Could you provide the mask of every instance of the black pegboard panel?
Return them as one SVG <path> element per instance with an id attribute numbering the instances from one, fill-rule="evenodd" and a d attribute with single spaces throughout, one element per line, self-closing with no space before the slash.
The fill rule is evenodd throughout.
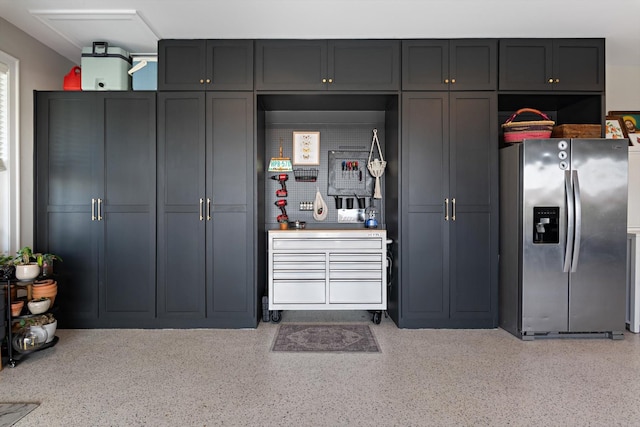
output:
<path id="1" fill-rule="evenodd" d="M 349 152 L 362 153 L 362 162 L 363 182 L 367 183 L 373 179 L 366 168 L 366 160 L 368 156 L 374 129 L 378 129 L 378 137 L 384 152 L 384 113 L 377 111 L 365 112 L 367 111 L 293 112 L 267 112 L 265 127 L 265 170 L 267 170 L 269 160 L 273 157 L 278 157 L 281 139 L 284 157 L 292 158 L 293 138 L 293 131 L 320 131 L 320 164 L 311 166 L 293 165 L 293 168 L 318 169 L 317 181 L 313 182 L 296 181 L 293 172 L 288 173 L 286 184 L 288 194 L 286 198 L 278 198 L 275 191 L 281 188 L 279 182 L 269 178 L 277 174 L 267 172 L 265 201 L 266 205 L 265 220 L 267 229 L 275 227 L 277 217 L 282 212 L 274 205 L 277 199 L 287 199 L 286 211 L 290 221 L 298 220 L 307 222 L 309 228 L 328 228 L 340 226 L 334 197 L 328 193 L 330 168 L 329 152 Z M 312 211 L 300 210 L 300 202 L 314 202 L 318 189 L 328 208 L 328 215 L 325 221 L 319 222 L 314 220 Z M 373 193 L 373 184 L 369 184 L 366 206 L 371 203 L 370 198 Z M 379 201 L 376 201 L 379 213 Z M 346 194 L 353 195 L 349 190 Z M 365 196 L 364 191 L 359 196 Z"/>

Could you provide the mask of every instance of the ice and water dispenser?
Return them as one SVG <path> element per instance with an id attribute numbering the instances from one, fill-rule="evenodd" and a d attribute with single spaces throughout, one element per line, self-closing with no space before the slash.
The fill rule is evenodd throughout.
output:
<path id="1" fill-rule="evenodd" d="M 534 207 L 533 218 L 533 244 L 546 244 L 559 243 L 559 207 Z"/>

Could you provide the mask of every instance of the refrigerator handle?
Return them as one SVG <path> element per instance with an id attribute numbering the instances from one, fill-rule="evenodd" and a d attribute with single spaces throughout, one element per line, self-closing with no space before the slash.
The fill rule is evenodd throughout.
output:
<path id="1" fill-rule="evenodd" d="M 581 239 L 581 210 L 581 197 L 579 181 L 578 175 L 578 171 L 572 171 L 572 178 L 575 196 L 575 236 L 573 254 L 571 266 L 571 272 L 576 272 L 580 253 Z"/>
<path id="2" fill-rule="evenodd" d="M 565 182 L 565 193 L 567 204 L 567 228 L 565 250 L 565 254 L 563 266 L 563 272 L 569 272 L 571 264 L 574 238 L 574 222 L 575 218 L 574 213 L 574 199 L 571 178 L 571 171 L 565 170 L 564 174 Z"/>

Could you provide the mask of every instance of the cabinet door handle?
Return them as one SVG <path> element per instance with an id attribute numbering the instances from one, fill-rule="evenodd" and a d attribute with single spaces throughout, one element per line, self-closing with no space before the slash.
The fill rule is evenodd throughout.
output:
<path id="1" fill-rule="evenodd" d="M 449 219 L 449 200 L 447 197 L 445 200 L 445 221 L 448 221 Z"/>
<path id="2" fill-rule="evenodd" d="M 208 221 L 211 220 L 211 199 L 209 198 L 207 198 L 207 219 Z"/>
<path id="3" fill-rule="evenodd" d="M 331 78 L 329 78 L 328 82 L 331 83 L 333 83 L 333 79 Z"/>
<path id="4" fill-rule="evenodd" d="M 99 198 L 97 200 L 97 206 L 98 206 L 97 210 L 98 216 L 97 215 L 97 220 L 100 221 L 103 219 L 102 214 L 102 200 L 103 199 Z"/>
<path id="5" fill-rule="evenodd" d="M 456 199 L 454 198 L 452 198 L 452 218 L 451 218 L 454 222 L 456 219 Z"/>
<path id="6" fill-rule="evenodd" d="M 199 82 L 200 84 L 204 84 L 204 79 L 200 79 Z"/>
<path id="7" fill-rule="evenodd" d="M 444 83 L 449 84 L 449 79 L 448 78 L 444 80 Z"/>
<path id="8" fill-rule="evenodd" d="M 323 78 L 322 81 L 322 83 L 327 83 L 327 79 L 325 78 Z"/>
<path id="9" fill-rule="evenodd" d="M 91 221 L 95 221 L 96 220 L 95 209 L 96 200 L 97 199 L 93 198 L 91 200 Z"/>
<path id="10" fill-rule="evenodd" d="M 454 84 L 456 83 L 456 80 L 455 79 L 451 79 L 451 83 Z"/>
<path id="11" fill-rule="evenodd" d="M 554 82 L 555 83 L 560 83 L 560 80 L 556 78 Z"/>
<path id="12" fill-rule="evenodd" d="M 206 79 L 206 83 L 208 84 L 211 83 L 211 79 L 207 78 L 209 79 Z"/>
<path id="13" fill-rule="evenodd" d="M 199 220 L 201 221 L 204 219 L 203 206 L 204 201 L 203 198 L 200 198 L 199 201 Z"/>
<path id="14" fill-rule="evenodd" d="M 548 81 L 548 83 L 552 84 L 554 80 L 551 78 L 549 78 Z"/>

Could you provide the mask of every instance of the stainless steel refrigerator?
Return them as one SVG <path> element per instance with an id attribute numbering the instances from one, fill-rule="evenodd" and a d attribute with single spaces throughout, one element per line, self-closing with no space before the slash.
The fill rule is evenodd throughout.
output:
<path id="1" fill-rule="evenodd" d="M 540 139 L 522 142 L 500 149 L 500 242 L 499 303 L 500 327 L 525 340 L 546 337 L 599 337 L 622 338 L 625 327 L 625 309 L 628 140 L 598 139 Z"/>

